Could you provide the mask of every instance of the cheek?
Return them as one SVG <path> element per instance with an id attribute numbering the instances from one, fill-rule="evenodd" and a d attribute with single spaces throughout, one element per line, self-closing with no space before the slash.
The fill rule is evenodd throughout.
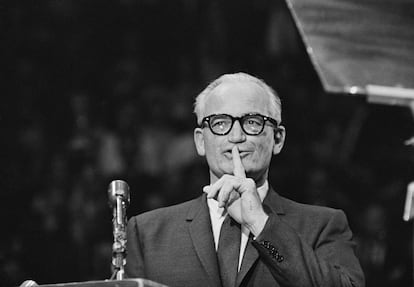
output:
<path id="1" fill-rule="evenodd" d="M 221 150 L 222 150 L 220 145 L 216 143 L 215 145 L 209 145 L 209 146 L 206 150 L 206 159 L 210 168 L 211 171 L 218 177 L 225 173 L 231 174 L 233 167 L 232 161 L 227 158 L 222 154 Z"/>
<path id="2" fill-rule="evenodd" d="M 207 141 L 205 146 L 206 154 L 207 156 L 214 157 L 218 152 L 219 148 L 219 144 L 215 141 L 210 140 L 208 141 Z"/>
<path id="3" fill-rule="evenodd" d="M 220 161 L 221 155 L 221 150 L 220 146 L 221 146 L 219 141 L 214 141 L 210 140 L 205 146 L 206 153 L 206 157 L 209 163 Z"/>
<path id="4" fill-rule="evenodd" d="M 269 144 L 263 143 L 259 145 L 257 145 L 257 156 L 256 160 L 261 162 L 265 162 L 269 161 L 267 159 L 271 158 L 272 154 L 272 146 Z"/>
<path id="5" fill-rule="evenodd" d="M 272 157 L 273 152 L 273 147 L 274 143 L 273 138 L 272 138 L 270 133 L 264 133 L 263 135 L 263 139 L 260 141 L 256 143 L 256 146 L 257 156 L 259 159 L 260 160 L 265 160 Z"/>

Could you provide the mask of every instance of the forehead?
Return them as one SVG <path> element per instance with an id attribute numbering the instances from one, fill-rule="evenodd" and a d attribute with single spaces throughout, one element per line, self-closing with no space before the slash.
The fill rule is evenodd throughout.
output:
<path id="1" fill-rule="evenodd" d="M 248 113 L 262 113 L 260 114 L 271 116 L 270 111 L 270 107 L 269 96 L 260 86 L 253 82 L 225 82 L 216 87 L 207 98 L 205 108 L 205 115 L 224 113 L 236 116 Z"/>

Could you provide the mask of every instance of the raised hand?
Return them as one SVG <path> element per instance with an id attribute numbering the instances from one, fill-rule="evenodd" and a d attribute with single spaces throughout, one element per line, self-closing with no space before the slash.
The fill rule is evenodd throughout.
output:
<path id="1" fill-rule="evenodd" d="M 208 198 L 216 198 L 220 207 L 224 207 L 232 218 L 241 224 L 244 225 L 256 236 L 262 231 L 268 217 L 264 211 L 262 205 L 254 180 L 246 177 L 246 173 L 241 159 L 237 145 L 232 148 L 233 171 L 233 175 L 227 174 L 223 175 L 220 179 L 210 186 L 204 188 Z"/>

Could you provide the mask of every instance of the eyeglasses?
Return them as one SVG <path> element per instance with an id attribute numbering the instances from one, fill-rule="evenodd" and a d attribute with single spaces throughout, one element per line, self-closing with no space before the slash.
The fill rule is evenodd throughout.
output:
<path id="1" fill-rule="evenodd" d="M 234 117 L 230 115 L 226 114 L 214 114 L 203 118 L 200 127 L 203 128 L 206 122 L 212 133 L 216 135 L 227 135 L 231 130 L 233 126 L 235 121 L 238 120 L 240 124 L 243 131 L 248 135 L 258 135 L 262 133 L 265 125 L 268 120 L 276 129 L 278 127 L 278 123 L 275 119 L 256 113 L 250 113 L 244 115 L 240 117 Z"/>

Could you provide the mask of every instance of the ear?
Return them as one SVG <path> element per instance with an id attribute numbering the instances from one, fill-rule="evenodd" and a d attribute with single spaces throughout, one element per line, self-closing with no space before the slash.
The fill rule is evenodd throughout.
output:
<path id="1" fill-rule="evenodd" d="M 274 130 L 274 141 L 273 154 L 276 155 L 280 153 L 283 147 L 285 141 L 286 135 L 286 131 L 284 126 L 279 126 L 278 128 Z"/>
<path id="2" fill-rule="evenodd" d="M 198 155 L 203 156 L 205 156 L 204 136 L 203 132 L 204 131 L 200 128 L 195 128 L 194 131 L 194 140 L 196 148 Z"/>

